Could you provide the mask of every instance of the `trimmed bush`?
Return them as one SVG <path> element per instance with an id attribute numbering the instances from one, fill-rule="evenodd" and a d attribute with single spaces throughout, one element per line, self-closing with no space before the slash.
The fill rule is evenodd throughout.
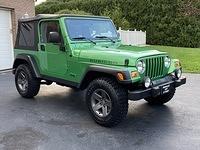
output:
<path id="1" fill-rule="evenodd" d="M 114 22 L 117 27 L 122 27 L 122 29 L 136 29 L 140 30 L 147 31 L 147 44 L 166 45 L 172 46 L 191 47 L 200 47 L 200 41 L 199 43 L 200 35 L 200 0 L 83 0 L 46 0 L 48 1 L 40 5 L 36 6 L 36 13 L 57 13 L 84 14 L 101 15 L 110 16 Z"/>

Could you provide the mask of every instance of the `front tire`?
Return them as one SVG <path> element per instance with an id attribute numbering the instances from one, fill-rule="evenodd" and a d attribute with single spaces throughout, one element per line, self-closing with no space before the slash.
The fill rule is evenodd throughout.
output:
<path id="1" fill-rule="evenodd" d="M 155 97 L 153 97 L 145 98 L 145 99 L 149 104 L 154 105 L 162 105 L 170 101 L 173 97 L 175 93 L 175 88 L 171 89 L 169 93 Z"/>
<path id="2" fill-rule="evenodd" d="M 86 103 L 92 117 L 97 123 L 101 125 L 106 127 L 110 127 L 114 126 L 118 124 L 124 119 L 125 119 L 128 111 L 128 103 L 127 90 L 122 87 L 113 80 L 109 78 L 99 78 L 91 82 L 87 90 L 86 97 Z"/>
<path id="3" fill-rule="evenodd" d="M 15 83 L 17 90 L 22 97 L 27 98 L 32 98 L 37 95 L 40 89 L 40 80 L 37 80 L 39 79 L 33 77 L 32 72 L 29 66 L 25 64 L 21 64 L 23 65 L 19 65 L 16 70 L 15 77 Z"/>

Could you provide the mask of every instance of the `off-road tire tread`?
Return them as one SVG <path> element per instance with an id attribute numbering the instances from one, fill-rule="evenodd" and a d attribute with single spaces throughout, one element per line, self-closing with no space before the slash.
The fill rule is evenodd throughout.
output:
<path id="1" fill-rule="evenodd" d="M 99 78 L 92 81 L 89 86 L 86 95 L 86 99 L 87 105 L 92 116 L 95 121 L 99 124 L 106 127 L 111 127 L 115 126 L 125 119 L 127 115 L 128 109 L 128 101 L 127 90 L 121 86 L 114 80 L 110 78 L 102 77 L 103 78 Z M 114 105 L 118 108 L 115 108 L 114 112 L 111 113 L 111 115 L 110 120 L 104 121 L 100 120 L 96 117 L 92 113 L 89 107 L 90 103 L 90 98 L 89 96 L 93 90 L 90 89 L 95 89 L 96 85 L 100 85 L 105 87 L 109 89 L 110 89 L 111 93 L 112 93 L 116 94 L 117 100 L 115 101 L 116 105 Z"/>
<path id="2" fill-rule="evenodd" d="M 33 73 L 29 66 L 26 64 L 22 64 L 18 66 L 16 70 L 15 77 L 15 83 L 18 91 L 21 96 L 25 98 L 32 98 L 37 95 L 40 89 L 40 80 L 36 78 L 32 75 Z M 17 77 L 18 73 L 21 69 L 22 70 L 28 75 L 28 89 L 26 93 L 24 93 L 20 92 L 20 90 L 17 85 Z"/>
<path id="3" fill-rule="evenodd" d="M 170 91 L 170 93 L 163 95 L 155 97 L 153 97 L 145 98 L 145 99 L 149 104 L 154 105 L 162 105 L 170 101 L 173 97 L 175 93 L 175 89 L 174 89 Z"/>

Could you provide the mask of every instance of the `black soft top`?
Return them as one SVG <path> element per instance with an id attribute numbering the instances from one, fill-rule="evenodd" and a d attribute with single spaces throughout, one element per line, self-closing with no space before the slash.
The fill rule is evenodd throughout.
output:
<path id="1" fill-rule="evenodd" d="M 109 19 L 108 17 L 96 16 L 85 15 L 83 16 L 79 15 L 63 14 L 41 14 L 34 17 L 19 19 L 17 36 L 16 40 L 15 49 L 32 50 L 38 50 L 38 22 L 42 19 L 57 19 L 63 17 L 68 17 L 85 18 L 92 18 L 105 19 Z"/>
<path id="2" fill-rule="evenodd" d="M 38 21 L 42 19 L 55 19 L 63 17 L 73 17 L 82 18 L 80 17 L 85 18 L 98 18 L 105 19 L 109 19 L 109 17 L 100 16 L 80 15 L 64 14 L 40 14 L 38 15 L 37 15 L 34 17 L 19 19 L 19 22 L 25 22 Z"/>

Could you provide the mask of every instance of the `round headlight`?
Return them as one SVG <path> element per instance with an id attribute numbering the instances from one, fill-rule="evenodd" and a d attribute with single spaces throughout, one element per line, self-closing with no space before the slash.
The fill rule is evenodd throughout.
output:
<path id="1" fill-rule="evenodd" d="M 145 66 L 146 66 L 144 61 L 140 60 L 141 61 L 138 61 L 136 65 L 138 72 L 142 74 L 143 73 L 145 72 Z"/>
<path id="2" fill-rule="evenodd" d="M 164 59 L 164 64 L 166 68 L 169 68 L 171 63 L 171 61 L 170 57 L 166 56 Z"/>
<path id="3" fill-rule="evenodd" d="M 151 79 L 148 77 L 146 77 L 144 83 L 145 87 L 148 88 L 151 86 Z"/>
<path id="4" fill-rule="evenodd" d="M 180 79 L 182 75 L 182 69 L 180 69 L 182 68 L 178 69 L 175 71 L 175 75 L 177 79 Z"/>

